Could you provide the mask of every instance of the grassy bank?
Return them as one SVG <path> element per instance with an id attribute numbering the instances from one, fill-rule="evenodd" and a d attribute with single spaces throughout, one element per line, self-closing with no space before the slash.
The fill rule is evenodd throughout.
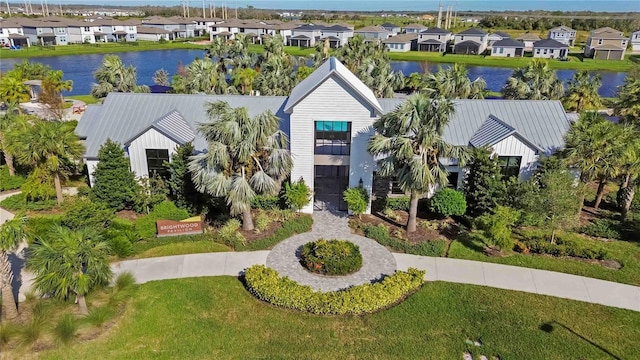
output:
<path id="1" fill-rule="evenodd" d="M 475 355 L 498 356 L 502 359 L 560 359 L 633 358 L 637 352 L 636 339 L 640 337 L 640 313 L 573 301 L 524 293 L 461 284 L 429 283 L 403 303 L 391 309 L 367 316 L 316 316 L 276 308 L 256 300 L 243 287 L 238 279 L 230 277 L 212 277 L 151 282 L 138 288 L 120 324 L 102 338 L 43 353 L 41 357 L 46 359 L 93 358 L 127 359 L 178 358 L 252 359 L 266 358 L 291 359 L 363 358 L 380 359 L 459 359 L 467 348 Z M 466 339 L 475 340 L 482 340 L 482 347 L 465 344 Z M 598 318 L 598 326 L 594 326 L 593 320 Z"/>
<path id="2" fill-rule="evenodd" d="M 14 50 L 0 49 L 0 58 L 4 59 L 15 58 L 31 58 L 72 55 L 93 54 L 100 54 L 157 50 L 190 49 L 205 49 L 207 46 L 183 42 L 170 42 L 162 43 L 141 41 L 133 44 L 110 43 L 100 44 L 78 44 L 59 46 L 50 46 L 46 47 L 38 46 L 33 46 L 29 48 L 24 48 L 20 50 Z"/>

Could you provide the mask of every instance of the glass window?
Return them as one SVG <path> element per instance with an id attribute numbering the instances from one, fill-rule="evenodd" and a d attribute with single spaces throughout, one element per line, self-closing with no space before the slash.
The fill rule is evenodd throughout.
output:
<path id="1" fill-rule="evenodd" d="M 518 177 L 520 172 L 520 168 L 522 156 L 500 156 L 499 159 L 501 168 L 502 175 L 506 179 L 513 177 Z"/>
<path id="2" fill-rule="evenodd" d="M 344 121 L 315 121 L 315 154 L 322 155 L 350 155 L 351 133 L 351 123 Z"/>
<path id="3" fill-rule="evenodd" d="M 499 53 L 502 54 L 504 53 L 504 48 L 499 48 Z"/>
<path id="4" fill-rule="evenodd" d="M 165 178 L 169 177 L 169 173 L 167 167 L 165 166 L 165 162 L 169 162 L 169 153 L 167 149 L 146 149 L 146 153 L 148 170 L 149 177 L 156 175 Z"/>
<path id="5" fill-rule="evenodd" d="M 448 179 L 448 183 L 447 187 L 454 188 L 452 189 L 457 189 L 458 186 L 459 172 L 449 172 L 447 177 Z"/>

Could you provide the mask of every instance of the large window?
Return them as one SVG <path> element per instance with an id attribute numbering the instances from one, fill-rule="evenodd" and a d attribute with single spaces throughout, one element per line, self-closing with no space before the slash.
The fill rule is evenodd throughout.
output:
<path id="1" fill-rule="evenodd" d="M 149 177 L 158 176 L 165 178 L 169 176 L 168 170 L 165 165 L 165 162 L 169 162 L 169 154 L 168 150 L 164 149 L 146 149 L 146 153 L 148 170 Z"/>
<path id="2" fill-rule="evenodd" d="M 315 154 L 320 155 L 350 155 L 351 135 L 351 123 L 344 121 L 315 121 Z"/>
<path id="3" fill-rule="evenodd" d="M 502 176 L 506 179 L 513 177 L 518 177 L 520 172 L 521 158 L 523 157 L 517 156 L 500 156 L 499 159 L 502 171 Z"/>
<path id="4" fill-rule="evenodd" d="M 447 177 L 448 179 L 448 183 L 447 187 L 451 188 L 456 189 L 458 188 L 459 172 L 449 172 Z"/>

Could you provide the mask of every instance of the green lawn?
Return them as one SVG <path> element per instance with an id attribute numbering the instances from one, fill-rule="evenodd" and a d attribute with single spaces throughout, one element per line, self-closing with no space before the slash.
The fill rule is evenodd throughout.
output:
<path id="1" fill-rule="evenodd" d="M 150 282 L 138 288 L 120 324 L 99 339 L 43 353 L 43 359 L 89 358 L 96 359 L 192 359 L 200 358 L 235 359 L 277 358 L 282 359 L 460 359 L 467 346 L 464 340 L 481 338 L 483 347 L 472 346 L 473 355 L 499 356 L 503 359 L 604 359 L 614 357 L 628 359 L 637 357 L 637 340 L 640 336 L 640 313 L 597 305 L 530 294 L 461 284 L 430 283 L 403 303 L 393 308 L 376 314 L 359 317 L 317 316 L 272 307 L 253 298 L 235 277 L 211 277 Z"/>
<path id="2" fill-rule="evenodd" d="M 65 99 L 73 99 L 82 101 L 86 103 L 87 104 L 95 104 L 99 102 L 98 99 L 97 99 L 91 95 L 76 95 L 72 96 L 66 96 Z"/>
<path id="3" fill-rule="evenodd" d="M 177 255 L 201 253 L 220 252 L 232 251 L 231 249 L 224 245 L 208 240 L 200 240 L 196 241 L 189 241 L 170 243 L 147 249 L 135 255 L 134 258 L 145 258 Z"/>
<path id="4" fill-rule="evenodd" d="M 0 58 L 8 59 L 9 58 L 27 58 L 89 54 L 100 54 L 124 52 L 131 52 L 153 50 L 186 49 L 203 49 L 207 46 L 181 42 L 172 42 L 162 43 L 141 41 L 136 43 L 137 45 L 114 43 L 98 44 L 82 45 L 78 44 L 55 46 L 46 47 L 34 46 L 20 50 L 14 50 L 0 49 Z"/>

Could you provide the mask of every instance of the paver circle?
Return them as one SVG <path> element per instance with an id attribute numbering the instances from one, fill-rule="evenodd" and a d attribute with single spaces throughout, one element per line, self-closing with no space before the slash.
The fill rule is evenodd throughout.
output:
<path id="1" fill-rule="evenodd" d="M 318 291 L 328 292 L 345 289 L 353 286 L 376 281 L 386 276 L 395 273 L 397 266 L 395 258 L 385 247 L 370 239 L 354 234 L 341 234 L 333 237 L 314 231 L 296 235 L 276 245 L 267 257 L 266 265 L 278 271 L 281 276 L 285 276 L 303 285 L 307 285 Z M 302 245 L 321 238 L 330 239 L 335 238 L 339 240 L 348 240 L 359 246 L 363 261 L 359 271 L 345 276 L 326 276 L 312 273 L 305 269 L 300 262 L 299 252 Z"/>

